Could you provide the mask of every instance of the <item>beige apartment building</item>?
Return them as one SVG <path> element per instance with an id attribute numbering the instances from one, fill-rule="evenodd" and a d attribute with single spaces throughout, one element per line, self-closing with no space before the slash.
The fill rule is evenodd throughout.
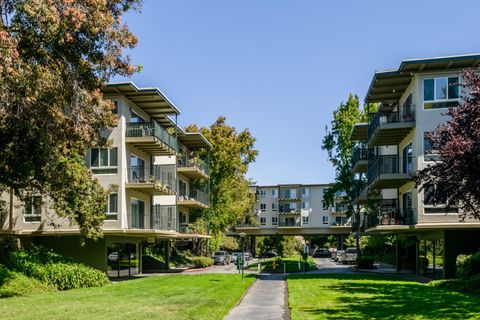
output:
<path id="1" fill-rule="evenodd" d="M 209 176 L 208 155 L 211 144 L 199 133 L 187 133 L 178 126 L 176 120 L 181 111 L 157 88 L 139 88 L 130 82 L 107 85 L 104 89 L 104 97 L 115 102 L 118 125 L 106 133 L 112 142 L 110 148 L 92 148 L 84 161 L 103 187 L 116 186 L 116 191 L 110 194 L 106 217 L 102 228 L 104 237 L 97 241 L 87 241 L 86 246 L 80 247 L 78 226 L 58 217 L 52 209 L 48 199 L 38 196 L 23 203 L 15 199 L 11 218 L 2 219 L 1 233 L 18 235 L 27 241 L 37 242 L 105 271 L 111 276 L 131 275 L 142 271 L 142 244 L 163 241 L 169 244 L 171 239 L 208 238 L 206 227 L 192 226 L 190 215 L 197 209 L 209 209 L 209 195 L 208 182 Z"/>
<path id="2" fill-rule="evenodd" d="M 352 171 L 358 179 L 354 192 L 354 204 L 358 209 L 354 225 L 367 234 L 396 234 L 399 244 L 397 252 L 397 267 L 411 269 L 421 272 L 426 264 L 432 264 L 435 256 L 443 258 L 443 273 L 447 278 L 455 275 L 455 259 L 458 254 L 476 252 L 480 247 L 480 222 L 469 220 L 463 222 L 459 220 L 459 209 L 454 207 L 446 211 L 446 203 L 441 199 L 435 199 L 431 192 L 435 186 L 431 186 L 422 192 L 417 189 L 413 180 L 415 173 L 438 160 L 438 156 L 431 147 L 428 134 L 448 119 L 444 114 L 449 108 L 457 106 L 462 99 L 462 69 L 479 65 L 480 55 L 457 56 L 403 61 L 397 69 L 375 73 L 365 99 L 366 103 L 381 103 L 378 111 L 368 117 L 368 123 L 358 123 L 354 127 L 350 138 L 359 142 L 359 148 L 354 152 L 352 160 Z M 427 255 L 427 247 L 434 252 Z M 427 257 L 430 261 L 425 263 Z"/>
<path id="3" fill-rule="evenodd" d="M 339 199 L 334 206 L 329 206 L 323 199 L 324 192 L 331 186 L 328 184 L 289 184 L 287 185 L 259 186 L 255 185 L 250 187 L 251 191 L 256 194 L 256 202 L 254 210 L 244 219 L 238 221 L 235 227 L 235 233 L 243 232 L 249 235 L 273 235 L 277 234 L 292 235 L 332 234 L 345 235 L 349 234 L 351 230 L 351 224 Z"/>

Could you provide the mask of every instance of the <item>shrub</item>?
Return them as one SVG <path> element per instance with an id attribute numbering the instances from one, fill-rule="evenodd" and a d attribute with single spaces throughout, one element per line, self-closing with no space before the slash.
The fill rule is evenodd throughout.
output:
<path id="1" fill-rule="evenodd" d="M 205 268 L 210 266 L 213 265 L 214 261 L 212 258 L 208 257 L 196 256 L 198 257 L 194 257 L 190 258 L 191 262 L 195 268 Z"/>
<path id="2" fill-rule="evenodd" d="M 374 262 L 374 258 L 370 256 L 358 256 L 356 262 L 357 268 L 362 269 L 369 269 L 373 268 Z"/>
<path id="3" fill-rule="evenodd" d="M 461 255 L 457 256 L 456 264 L 457 268 L 456 274 L 459 278 L 475 276 L 475 275 L 480 274 L 480 252 L 470 255 Z"/>
<path id="4" fill-rule="evenodd" d="M 74 263 L 50 263 L 45 265 L 36 265 L 33 269 L 32 276 L 47 284 L 55 287 L 60 290 L 65 290 L 79 288 L 103 286 L 109 283 L 108 277 L 105 273 L 82 264 Z"/>
<path id="5" fill-rule="evenodd" d="M 428 285 L 435 287 L 440 288 L 446 289 L 459 292 L 480 295 L 480 276 L 476 276 L 467 278 L 456 279 L 440 280 L 430 282 Z"/>
<path id="6" fill-rule="evenodd" d="M 39 293 L 55 291 L 55 288 L 43 283 L 36 279 L 28 277 L 20 273 L 10 271 L 5 267 L 0 265 L 0 297 L 26 296 Z"/>

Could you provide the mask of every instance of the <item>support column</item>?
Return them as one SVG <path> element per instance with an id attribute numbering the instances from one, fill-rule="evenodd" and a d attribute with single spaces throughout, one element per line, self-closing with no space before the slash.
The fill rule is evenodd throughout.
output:
<path id="1" fill-rule="evenodd" d="M 170 240 L 166 240 L 165 243 L 165 268 L 166 270 L 170 270 L 169 264 L 170 260 L 171 247 Z"/>

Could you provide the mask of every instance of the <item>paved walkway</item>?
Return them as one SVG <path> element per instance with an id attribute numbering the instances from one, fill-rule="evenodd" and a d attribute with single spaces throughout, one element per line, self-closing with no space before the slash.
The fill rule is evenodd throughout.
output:
<path id="1" fill-rule="evenodd" d="M 239 304 L 233 308 L 225 318 L 225 320 L 253 320 L 257 319 L 268 320 L 289 320 L 290 316 L 287 299 L 287 289 L 285 280 L 282 275 L 266 274 L 261 274 L 250 288 L 247 293 Z"/>

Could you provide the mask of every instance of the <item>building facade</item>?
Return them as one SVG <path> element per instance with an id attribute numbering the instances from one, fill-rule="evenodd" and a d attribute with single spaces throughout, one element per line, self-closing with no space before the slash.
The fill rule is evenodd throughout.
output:
<path id="1" fill-rule="evenodd" d="M 104 188 L 114 187 L 108 198 L 108 205 L 105 211 L 106 217 L 102 228 L 104 237 L 97 241 L 88 241 L 82 248 L 79 244 L 79 229 L 75 224 L 56 215 L 49 200 L 40 196 L 24 201 L 12 198 L 14 203 L 8 219 L 3 219 L 1 233 L 14 234 L 30 241 L 37 242 L 107 272 L 112 276 L 131 275 L 142 271 L 142 244 L 181 239 L 209 237 L 206 227 L 193 225 L 190 215 L 196 209 L 209 209 L 209 181 L 208 155 L 211 144 L 199 133 L 187 133 L 177 126 L 176 119 L 180 112 L 158 88 L 138 88 L 132 83 L 108 84 L 104 89 L 104 98 L 113 101 L 119 125 L 105 133 L 112 143 L 108 148 L 90 148 L 85 160 L 86 165 Z"/>
<path id="2" fill-rule="evenodd" d="M 429 133 L 448 120 L 444 113 L 451 107 L 458 106 L 462 99 L 461 74 L 464 68 L 476 66 L 480 61 L 480 54 L 460 56 L 403 61 L 398 69 L 375 73 L 365 99 L 365 103 L 379 103 L 378 111 L 369 115 L 367 123 L 359 123 L 355 125 L 351 136 L 360 145 L 354 152 L 352 160 L 352 171 L 357 177 L 357 183 L 354 191 L 354 204 L 357 208 L 356 222 L 361 231 L 367 234 L 396 234 L 398 239 L 405 244 L 397 253 L 398 268 L 414 269 L 418 272 L 440 255 L 444 262 L 442 268 L 445 277 L 453 277 L 455 270 L 455 256 L 461 253 L 467 253 L 478 250 L 480 237 L 478 230 L 480 223 L 470 220 L 460 221 L 458 208 L 453 206 L 448 209 L 444 200 L 434 198 L 432 192 L 436 186 L 429 186 L 421 191 L 417 189 L 413 180 L 415 173 L 438 160 L 438 156 L 431 146 Z M 427 257 L 427 248 L 433 247 L 434 255 Z M 469 239 L 478 239 L 475 244 L 469 243 Z"/>

